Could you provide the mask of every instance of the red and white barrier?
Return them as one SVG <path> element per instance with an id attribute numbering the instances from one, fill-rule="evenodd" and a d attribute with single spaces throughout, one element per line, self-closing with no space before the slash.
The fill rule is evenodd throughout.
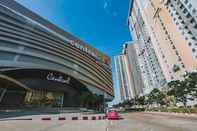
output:
<path id="1" fill-rule="evenodd" d="M 99 120 L 105 120 L 108 118 L 105 116 L 83 116 L 79 117 L 75 116 L 66 118 L 67 117 L 61 116 L 63 117 L 51 117 L 45 116 L 47 117 L 43 117 L 39 118 L 40 120 L 45 121 L 50 121 L 55 120 L 62 121 L 71 120 L 75 121 L 80 120 L 94 120 L 92 121 Z M 17 119 L 6 119 L 9 120 L 16 120 L 27 121 L 34 120 L 38 120 L 38 118 L 33 119 L 35 118 L 19 118 Z"/>

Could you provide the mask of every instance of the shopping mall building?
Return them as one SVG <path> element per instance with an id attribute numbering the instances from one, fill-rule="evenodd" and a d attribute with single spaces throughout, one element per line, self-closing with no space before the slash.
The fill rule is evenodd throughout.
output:
<path id="1" fill-rule="evenodd" d="M 64 31 L 53 24 L 27 9 L 13 0 L 1 0 L 0 3 L 0 106 L 21 105 L 28 101 L 29 102 L 44 96 L 53 97 L 58 106 L 79 106 L 81 95 L 88 92 L 102 96 L 108 101 L 112 100 L 113 96 L 112 74 L 111 67 L 110 58 L 104 54 L 72 35 Z"/>

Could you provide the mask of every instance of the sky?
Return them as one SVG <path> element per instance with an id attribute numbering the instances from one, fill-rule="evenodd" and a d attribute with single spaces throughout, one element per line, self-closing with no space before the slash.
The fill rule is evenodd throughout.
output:
<path id="1" fill-rule="evenodd" d="M 120 54 L 122 47 L 123 43 L 131 40 L 131 37 L 128 28 L 127 24 L 127 20 L 129 5 L 130 0 L 15 0 L 20 3 L 29 9 L 43 17 L 56 25 L 61 28 L 77 37 L 103 52 L 108 55 L 113 59 L 114 55 Z M 119 101 L 119 96 L 117 84 L 115 80 L 114 81 L 115 89 L 115 93 L 116 97 L 115 102 Z M 113 66 L 113 75 L 114 73 L 114 64 Z"/>

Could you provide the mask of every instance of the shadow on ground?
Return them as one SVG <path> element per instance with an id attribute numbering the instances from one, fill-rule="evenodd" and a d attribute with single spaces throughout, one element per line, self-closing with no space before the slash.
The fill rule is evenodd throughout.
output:
<path id="1" fill-rule="evenodd" d="M 51 115 L 60 114 L 60 113 L 59 111 L 55 112 L 49 112 L 45 110 L 41 111 L 35 110 L 36 111 L 21 110 L 16 111 L 12 110 L 3 110 L 5 111 L 0 111 L 0 120 L 8 118 L 10 118 L 23 117 L 31 115 L 31 116 L 38 115 Z"/>

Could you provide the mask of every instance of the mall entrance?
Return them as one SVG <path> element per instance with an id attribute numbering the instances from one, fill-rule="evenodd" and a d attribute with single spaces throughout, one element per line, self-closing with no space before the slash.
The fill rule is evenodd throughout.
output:
<path id="1" fill-rule="evenodd" d="M 84 84 L 83 84 L 78 80 L 72 77 L 67 75 L 60 72 L 50 70 L 30 69 L 14 69 L 16 70 L 12 70 L 4 71 L 2 74 L 11 78 L 22 85 L 23 85 L 29 88 L 28 89 L 19 87 L 16 83 L 13 84 L 9 86 L 11 90 L 9 90 L 5 88 L 0 87 L 0 98 L 2 97 L 0 105 L 4 104 L 16 106 L 17 105 L 31 107 L 81 107 L 83 100 L 81 96 L 85 93 L 91 94 L 92 93 L 88 90 Z M 3 81 L 2 82 L 1 80 L 0 85 L 2 85 Z"/>
<path id="2" fill-rule="evenodd" d="M 0 74 L 0 108 L 7 107 L 20 107 L 24 105 L 24 101 L 26 94 L 27 91 L 30 90 L 21 83 L 16 81 L 13 79 L 7 76 Z"/>

